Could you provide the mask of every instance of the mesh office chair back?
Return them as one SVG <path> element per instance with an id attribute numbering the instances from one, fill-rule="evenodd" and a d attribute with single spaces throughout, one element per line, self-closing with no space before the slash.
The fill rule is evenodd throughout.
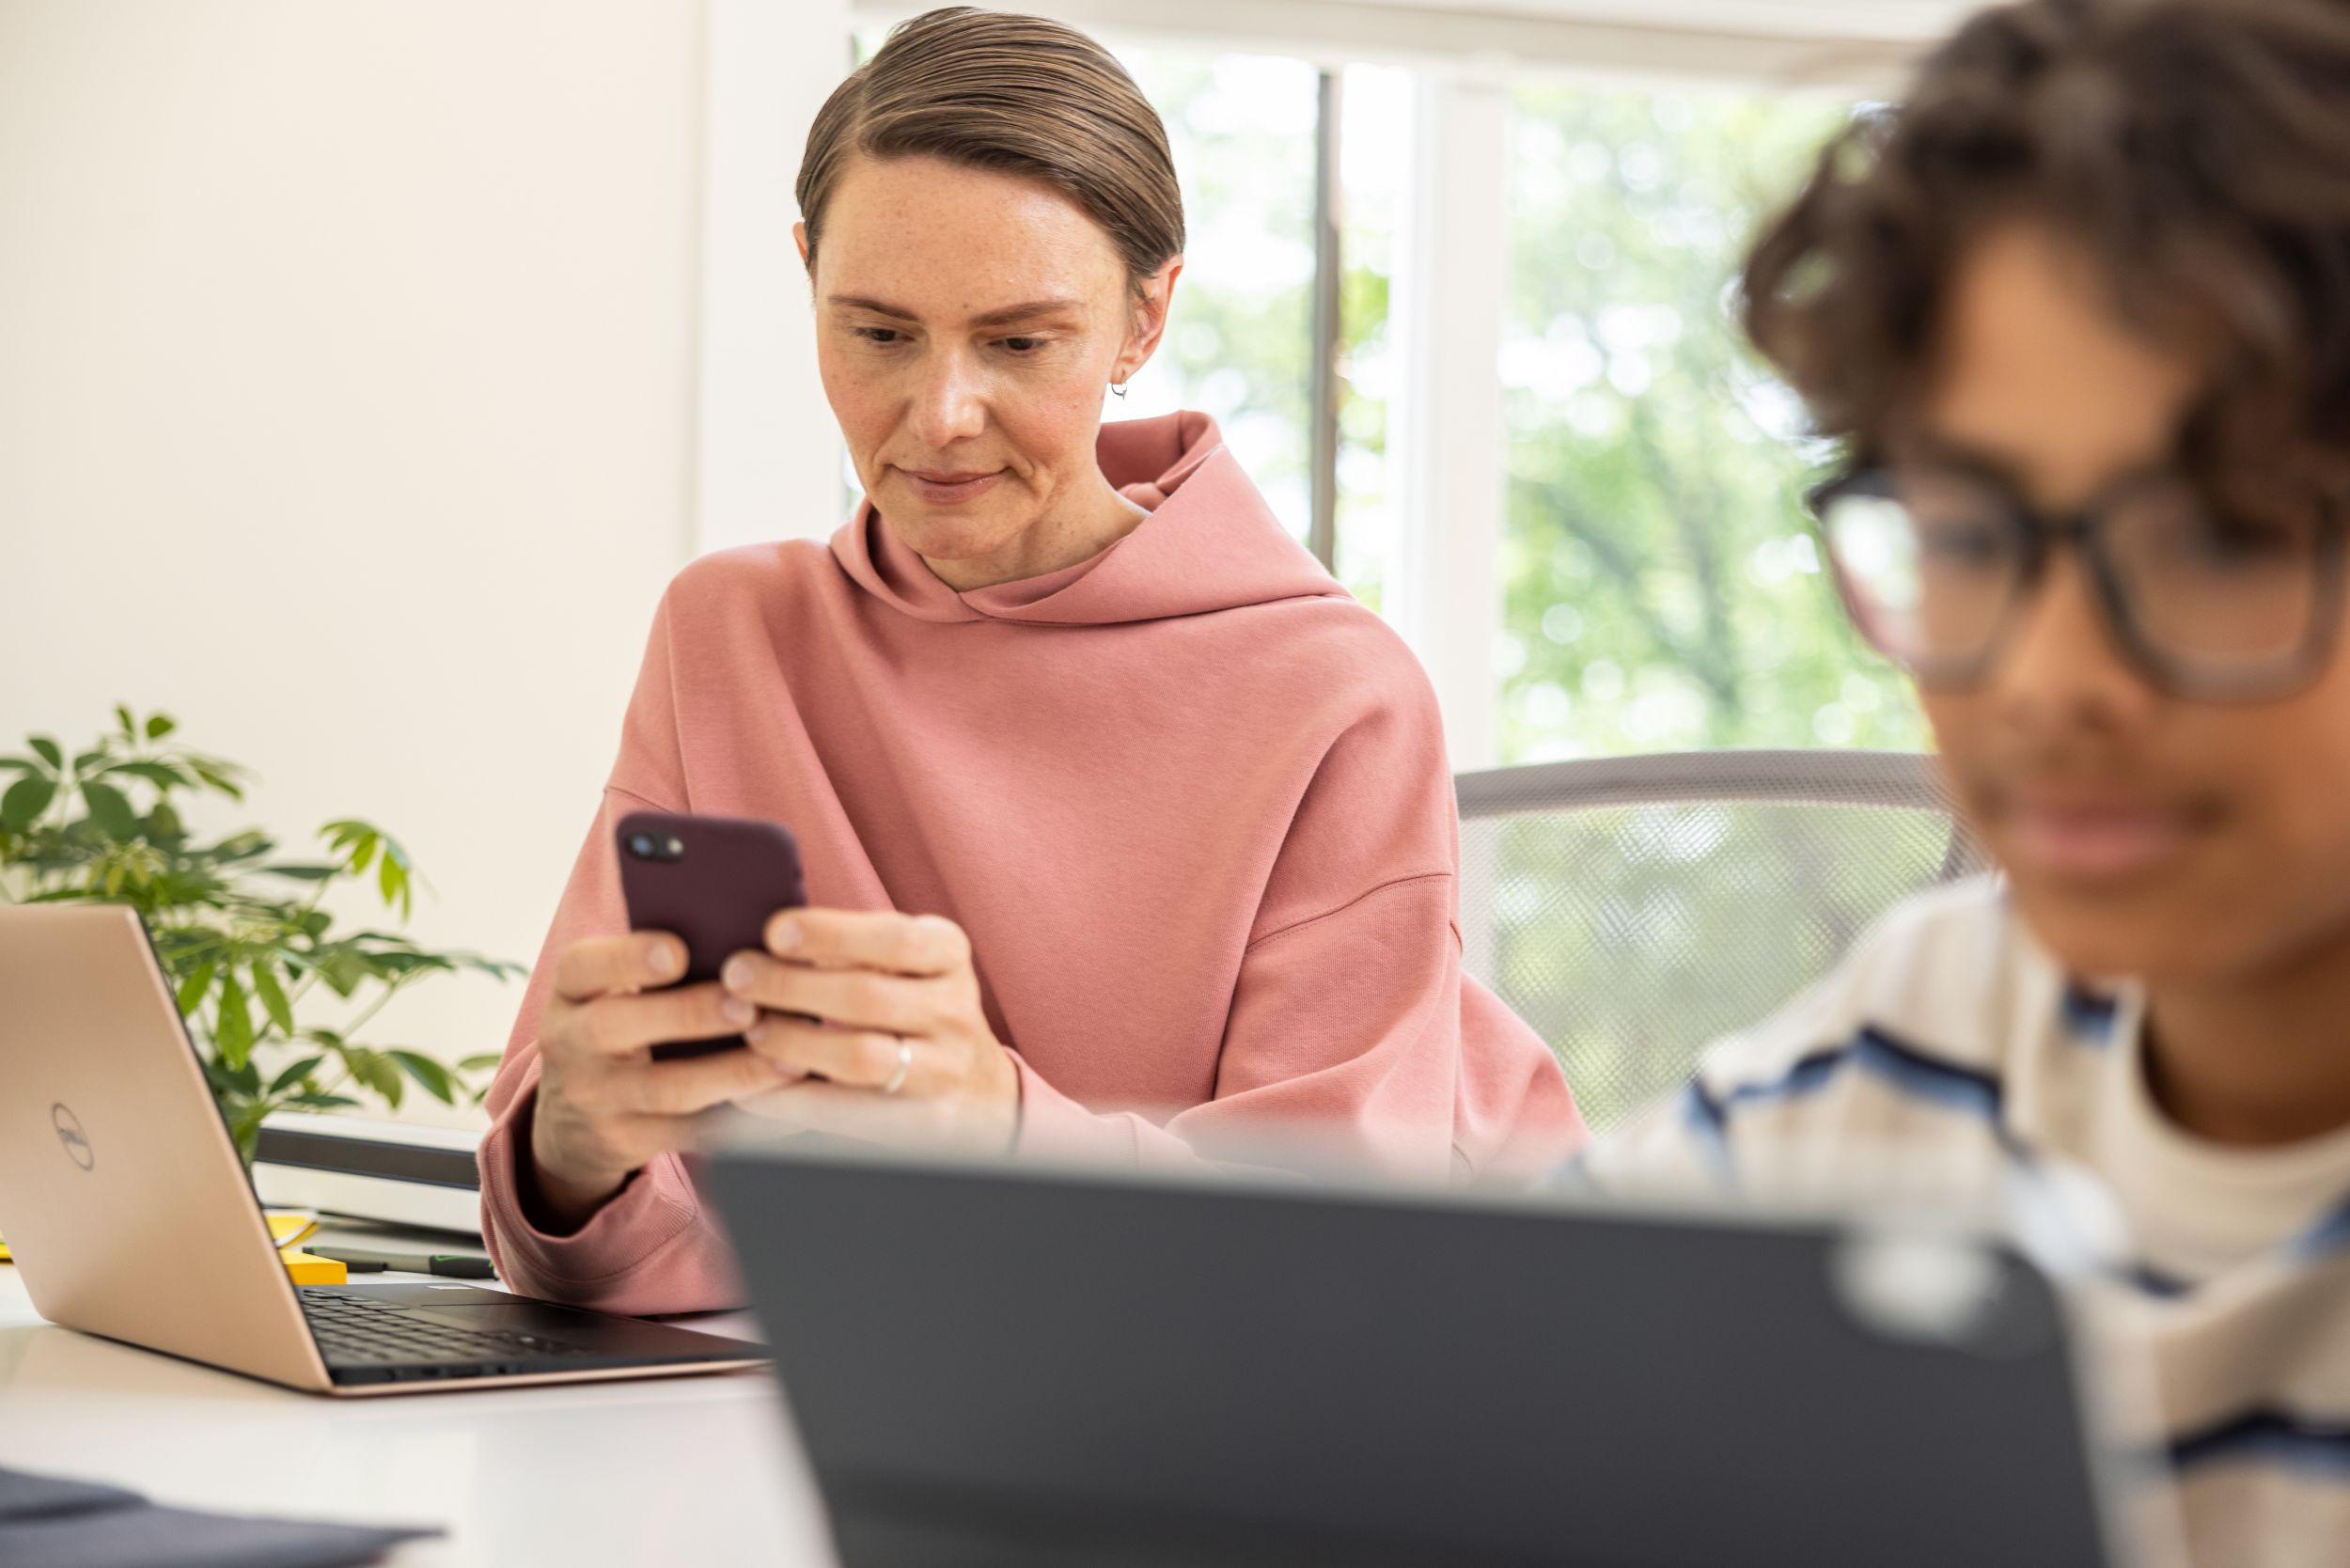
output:
<path id="1" fill-rule="evenodd" d="M 1856 936 L 1894 902 L 1935 883 L 1986 869 L 1978 848 L 1957 824 L 1930 757 L 1902 753 L 1753 750 L 1660 755 L 1573 761 L 1459 775 L 1465 966 L 1528 1021 L 1557 1051 L 1592 1127 L 1601 1130 L 1686 1080 L 1708 1042 L 1764 1017 L 1832 966 Z"/>

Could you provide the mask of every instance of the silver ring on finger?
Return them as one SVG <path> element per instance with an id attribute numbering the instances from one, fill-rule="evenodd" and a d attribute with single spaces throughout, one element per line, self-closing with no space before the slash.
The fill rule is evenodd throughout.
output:
<path id="1" fill-rule="evenodd" d="M 889 1078 L 880 1088 L 880 1092 L 885 1095 L 895 1095 L 901 1092 L 909 1076 L 913 1056 L 911 1041 L 902 1037 L 898 1040 L 895 1069 Z"/>

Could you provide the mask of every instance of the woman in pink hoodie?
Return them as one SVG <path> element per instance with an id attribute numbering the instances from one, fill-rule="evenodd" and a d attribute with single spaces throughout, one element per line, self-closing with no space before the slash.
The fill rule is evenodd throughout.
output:
<path id="1" fill-rule="evenodd" d="M 662 602 L 600 813 L 570 881 L 489 1101 L 496 1120 L 481 1149 L 485 1232 L 506 1279 L 521 1291 L 634 1313 L 721 1307 L 740 1298 L 686 1157 L 704 1112 L 727 1103 L 800 1127 L 1131 1162 L 1256 1157 L 1275 1132 L 1400 1174 L 1492 1179 L 1547 1168 L 1581 1137 L 1572 1096 L 1543 1043 L 1460 969 L 1456 817 L 1434 696 L 1409 651 L 1289 538 L 1202 415 L 1101 425 L 1103 386 L 1120 387 L 1156 348 L 1182 262 L 1181 200 L 1161 122 L 1110 55 L 1078 33 L 1033 19 L 955 9 L 911 21 L 834 95 L 812 131 L 798 190 L 825 386 L 869 499 L 826 547 L 796 541 L 719 553 L 685 569 Z M 674 937 L 627 933 L 613 834 L 619 817 L 641 808 L 775 819 L 799 837 L 811 908 L 781 914 L 716 984 L 662 989 L 683 963 Z M 649 1045 L 746 1030 L 754 1050 L 654 1061 Z"/>

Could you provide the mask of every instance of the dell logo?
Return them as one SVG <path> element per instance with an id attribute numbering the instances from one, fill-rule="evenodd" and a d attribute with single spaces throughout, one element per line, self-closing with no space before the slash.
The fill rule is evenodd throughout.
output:
<path id="1" fill-rule="evenodd" d="M 61 1102 L 53 1105 L 53 1127 L 69 1158 L 85 1171 L 94 1168 L 94 1153 L 86 1135 L 75 1115 Z"/>

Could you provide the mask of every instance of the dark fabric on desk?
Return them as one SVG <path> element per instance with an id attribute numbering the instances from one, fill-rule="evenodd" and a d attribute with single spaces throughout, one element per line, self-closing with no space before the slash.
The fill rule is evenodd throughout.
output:
<path id="1" fill-rule="evenodd" d="M 0 1469 L 0 1562 L 24 1568 L 345 1568 L 372 1561 L 401 1542 L 440 1533 L 437 1529 L 368 1528 L 216 1514 L 154 1506 L 133 1493 L 103 1485 Z"/>
<path id="2" fill-rule="evenodd" d="M 135 1494 L 102 1484 L 0 1469 L 0 1525 L 43 1516 L 141 1505 L 144 1500 Z"/>

